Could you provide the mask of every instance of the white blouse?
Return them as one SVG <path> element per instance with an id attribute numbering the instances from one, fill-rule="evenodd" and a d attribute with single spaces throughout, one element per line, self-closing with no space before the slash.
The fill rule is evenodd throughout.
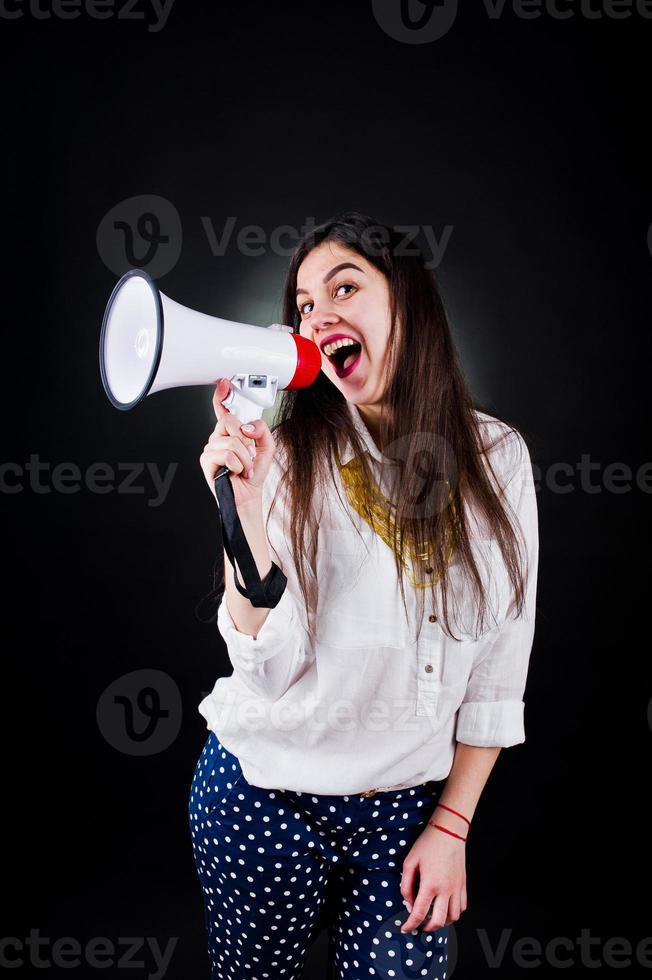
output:
<path id="1" fill-rule="evenodd" d="M 256 786 L 333 795 L 353 795 L 370 789 L 397 790 L 449 776 L 457 741 L 476 746 L 511 746 L 524 741 L 524 691 L 534 634 L 538 562 L 538 515 L 530 455 L 521 435 L 513 432 L 491 453 L 492 464 L 523 532 L 528 572 L 524 611 L 516 620 L 508 606 L 512 595 L 501 551 L 469 514 L 474 530 L 472 545 L 488 590 L 489 621 L 480 637 L 473 634 L 475 610 L 459 564 L 453 559 L 448 569 L 455 599 L 453 629 L 460 641 L 447 636 L 426 602 L 421 632 L 416 641 L 417 589 L 404 577 L 409 616 L 406 622 L 393 552 L 350 505 L 336 465 L 339 493 L 331 486 L 320 517 L 317 553 L 316 635 L 311 636 L 284 525 L 287 513 L 285 491 L 279 488 L 281 469 L 276 459 L 263 486 L 263 515 L 266 522 L 273 499 L 279 495 L 267 528 L 272 555 L 288 580 L 279 604 L 270 611 L 256 638 L 237 631 L 222 595 L 216 622 L 234 671 L 220 678 L 197 708 L 226 749 L 238 757 L 245 779 Z M 347 404 L 372 460 L 390 466 L 392 462 L 379 452 L 356 406 Z M 508 427 L 491 415 L 475 412 L 489 445 Z M 354 451 L 349 443 L 341 462 L 351 459 Z"/>

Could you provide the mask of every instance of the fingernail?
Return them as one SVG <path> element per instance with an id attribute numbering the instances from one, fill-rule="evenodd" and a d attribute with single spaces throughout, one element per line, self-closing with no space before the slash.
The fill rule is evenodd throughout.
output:
<path id="1" fill-rule="evenodd" d="M 254 468 L 250 468 L 247 473 L 247 478 L 250 479 L 253 477 L 254 470 L 252 469 Z"/>
<path id="2" fill-rule="evenodd" d="M 248 447 L 251 457 L 255 459 L 256 453 L 256 449 L 253 445 Z"/>
<path id="3" fill-rule="evenodd" d="M 240 427 L 245 431 L 254 431 L 255 426 L 250 423 L 246 423 L 248 424 L 244 424 Z"/>

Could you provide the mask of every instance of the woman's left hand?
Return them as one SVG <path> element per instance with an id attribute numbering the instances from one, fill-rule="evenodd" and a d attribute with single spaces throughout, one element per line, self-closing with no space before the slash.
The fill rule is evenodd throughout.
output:
<path id="1" fill-rule="evenodd" d="M 432 914 L 428 917 L 422 931 L 431 932 L 457 921 L 467 907 L 465 856 L 465 843 L 442 832 L 428 824 L 408 853 L 403 863 L 403 870 L 400 892 L 408 904 L 409 916 L 400 931 L 405 933 L 414 929 L 425 919 L 434 899 Z M 417 892 L 417 873 L 419 878 Z"/>

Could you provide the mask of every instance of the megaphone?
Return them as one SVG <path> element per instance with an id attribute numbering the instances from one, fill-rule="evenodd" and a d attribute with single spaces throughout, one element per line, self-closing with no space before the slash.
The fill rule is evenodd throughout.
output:
<path id="1" fill-rule="evenodd" d="M 245 423 L 260 418 L 264 409 L 273 407 L 278 391 L 308 387 L 314 382 L 321 368 L 321 353 L 315 343 L 293 332 L 291 327 L 276 323 L 264 328 L 204 314 L 180 305 L 162 293 L 145 270 L 133 269 L 121 277 L 111 294 L 104 313 L 100 338 L 100 372 L 105 392 L 113 405 L 123 411 L 135 408 L 147 396 L 172 387 L 213 384 L 226 377 L 231 381 L 231 393 L 222 403 Z"/>
<path id="2" fill-rule="evenodd" d="M 114 288 L 105 309 L 100 336 L 100 372 L 105 392 L 113 405 L 123 411 L 135 408 L 147 396 L 167 388 L 217 383 L 222 378 L 229 378 L 232 390 L 222 403 L 244 423 L 262 418 L 263 409 L 273 407 L 278 391 L 308 387 L 314 382 L 321 368 L 321 353 L 317 345 L 280 323 L 266 328 L 213 317 L 182 306 L 163 294 L 144 270 L 134 269 L 123 275 Z M 227 466 L 221 466 L 213 481 L 223 529 L 223 543 L 234 570 L 235 587 L 256 606 L 273 607 L 279 602 L 288 581 L 276 562 L 262 582 L 238 517 Z M 238 582 L 235 558 L 245 581 L 245 588 Z"/>

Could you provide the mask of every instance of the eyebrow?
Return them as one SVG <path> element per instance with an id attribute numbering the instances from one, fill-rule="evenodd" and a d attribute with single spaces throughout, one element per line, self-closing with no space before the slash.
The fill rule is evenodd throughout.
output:
<path id="1" fill-rule="evenodd" d="M 365 274 L 363 270 L 352 262 L 344 262 L 334 267 L 327 273 L 323 279 L 323 283 L 327 284 L 330 279 L 341 270 L 347 268 L 352 268 Z M 307 289 L 298 288 L 296 291 L 296 296 L 300 293 L 308 293 Z"/>

